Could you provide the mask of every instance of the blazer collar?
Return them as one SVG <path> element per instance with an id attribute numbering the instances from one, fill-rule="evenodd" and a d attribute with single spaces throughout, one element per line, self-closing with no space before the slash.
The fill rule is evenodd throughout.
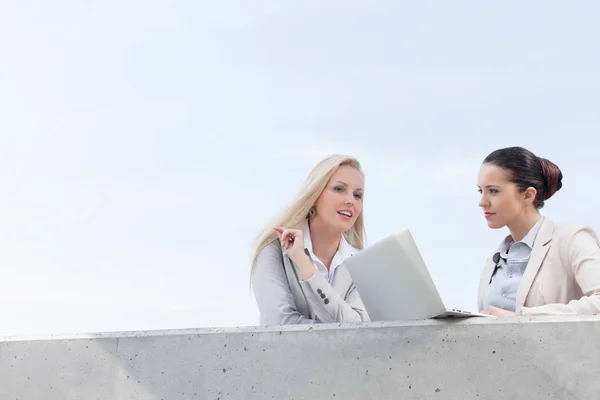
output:
<path id="1" fill-rule="evenodd" d="M 519 312 L 522 308 L 525 302 L 527 296 L 535 278 L 551 245 L 552 237 L 555 230 L 555 224 L 547 218 L 545 218 L 541 225 L 537 236 L 533 245 L 529 261 L 527 265 L 519 286 L 516 297 L 516 311 Z"/>

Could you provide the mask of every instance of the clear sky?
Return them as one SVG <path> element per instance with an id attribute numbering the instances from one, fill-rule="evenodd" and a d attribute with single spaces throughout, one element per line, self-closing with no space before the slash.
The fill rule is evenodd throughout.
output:
<path id="1" fill-rule="evenodd" d="M 485 261 L 507 232 L 489 230 L 478 206 L 476 175 L 481 160 L 495 148 L 520 144 L 557 163 L 564 173 L 564 186 L 542 211 L 554 221 L 583 221 L 600 230 L 600 138 L 600 53 L 598 49 L 600 5 L 596 2 L 533 1 L 529 2 L 261 1 L 177 1 L 29 2 L 4 0 L 0 11 L 0 333 L 93 331 L 255 325 L 259 316 L 248 286 L 250 244 L 257 232 L 292 195 L 316 161 L 332 152 L 352 154 L 362 161 L 366 175 L 365 214 L 369 244 L 404 227 L 411 229 L 444 299 L 453 307 L 475 309 L 478 277 Z"/>

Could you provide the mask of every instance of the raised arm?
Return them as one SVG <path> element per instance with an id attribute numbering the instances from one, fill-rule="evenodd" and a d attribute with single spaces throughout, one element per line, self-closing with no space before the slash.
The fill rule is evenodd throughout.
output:
<path id="1" fill-rule="evenodd" d="M 312 324 L 320 322 L 305 317 L 298 311 L 285 274 L 282 255 L 282 250 L 278 242 L 275 241 L 265 247 L 258 256 L 252 278 L 252 282 L 253 290 L 260 313 L 260 325 Z"/>
<path id="2" fill-rule="evenodd" d="M 343 275 L 336 278 L 348 282 L 349 291 L 342 298 L 324 277 L 317 273 L 310 258 L 304 248 L 303 231 L 296 229 L 284 229 L 278 228 L 279 237 L 287 256 L 294 264 L 300 273 L 300 282 L 309 303 L 320 322 L 360 322 L 369 320 L 367 314 L 353 284 L 350 276 L 345 266 L 341 265 L 335 273 Z"/>

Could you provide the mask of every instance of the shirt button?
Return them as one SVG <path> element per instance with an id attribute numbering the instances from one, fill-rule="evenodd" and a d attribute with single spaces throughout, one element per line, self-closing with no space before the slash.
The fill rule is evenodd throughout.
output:
<path id="1" fill-rule="evenodd" d="M 501 294 L 504 296 L 502 297 L 507 297 L 507 294 L 505 293 Z"/>

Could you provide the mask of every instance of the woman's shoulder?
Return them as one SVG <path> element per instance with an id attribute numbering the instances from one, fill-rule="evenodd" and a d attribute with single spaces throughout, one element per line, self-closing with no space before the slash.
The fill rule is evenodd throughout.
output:
<path id="1" fill-rule="evenodd" d="M 553 240 L 556 244 L 560 255 L 566 259 L 573 257 L 579 257 L 576 255 L 592 251 L 597 251 L 600 242 L 596 231 L 590 224 L 582 222 L 572 221 L 556 224 L 553 235 Z"/>
<path id="2" fill-rule="evenodd" d="M 584 222 L 576 221 L 568 221 L 555 224 L 554 234 L 553 235 L 555 239 L 562 240 L 567 240 L 571 239 L 576 236 L 591 236 L 597 240 L 598 236 L 596 230 L 589 224 Z"/>
<path id="3" fill-rule="evenodd" d="M 280 243 L 278 239 L 274 239 L 274 240 L 268 243 L 258 252 L 257 259 L 257 264 L 262 262 L 275 260 L 282 261 L 282 257 L 283 251 L 281 247 Z"/>

